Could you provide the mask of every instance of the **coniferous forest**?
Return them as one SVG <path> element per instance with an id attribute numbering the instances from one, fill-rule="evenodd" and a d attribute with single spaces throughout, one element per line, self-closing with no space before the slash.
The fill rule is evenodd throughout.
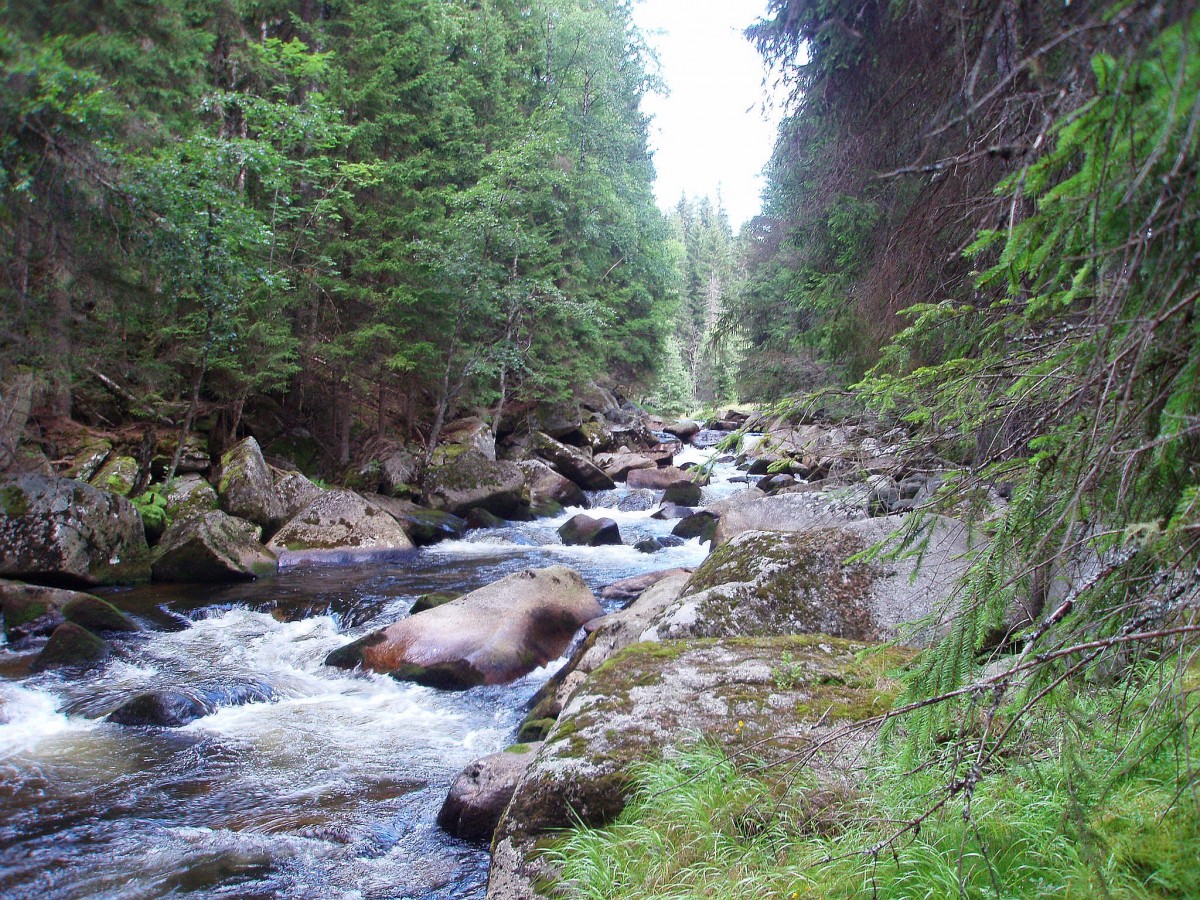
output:
<path id="1" fill-rule="evenodd" d="M 357 551 L 383 547 L 424 579 L 326 590 L 299 613 L 284 600 L 216 593 L 203 615 L 193 595 L 103 593 L 151 631 L 152 609 L 184 609 L 192 627 L 248 609 L 277 624 L 329 618 L 305 671 L 367 670 L 435 692 L 487 697 L 503 741 L 460 776 L 509 785 L 491 814 L 441 811 L 436 824 L 491 860 L 492 870 L 353 894 L 437 898 L 1147 897 L 1200 897 L 1200 644 L 1200 8 L 1190 0 L 770 0 L 745 35 L 764 61 L 764 89 L 785 112 L 766 172 L 761 214 L 735 229 L 720 197 L 688 196 L 660 211 L 643 97 L 665 87 L 630 0 L 126 0 L 27 2 L 0 7 L 0 278 L 0 569 L 6 640 L 0 678 L 36 674 L 62 628 L 88 626 L 40 591 L 158 582 L 232 582 L 309 564 L 362 564 Z M 30 479 L 99 493 L 136 511 L 137 552 L 102 546 L 117 574 L 31 550 L 40 501 Z M 456 660 L 402 657 L 440 622 L 465 641 L 508 579 L 552 580 L 555 607 L 529 615 L 529 644 Z M 116 704 L 134 690 L 88 676 L 55 710 L 76 720 L 146 726 Z M 287 702 L 286 690 L 234 700 L 227 687 L 151 703 L 175 728 L 233 706 Z M 324 524 L 334 501 L 397 532 L 314 543 L 295 523 Z M 299 897 L 298 883 L 257 874 L 194 883 L 216 897 L 238 883 Z M 488 641 L 525 615 L 527 584 L 488 631 Z M 0 888 L 32 889 L 32 849 Z M 0 858 L 26 834 L 0 817 Z M 352 822 L 337 852 L 366 859 Z M 36 820 L 41 808 L 22 782 L 10 792 Z M 0 764 L 6 711 L 26 696 L 0 693 Z M 546 546 L 587 548 L 561 566 Z M 184 882 L 147 882 L 144 896 L 165 895 Z"/>

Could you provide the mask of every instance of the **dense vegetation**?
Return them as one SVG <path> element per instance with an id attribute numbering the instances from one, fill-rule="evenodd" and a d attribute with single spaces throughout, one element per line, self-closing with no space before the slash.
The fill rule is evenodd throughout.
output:
<path id="1" fill-rule="evenodd" d="M 730 761 L 707 749 L 644 771 L 642 798 L 610 832 L 581 832 L 560 855 L 575 895 L 588 897 L 691 896 L 715 888 L 720 896 L 1194 896 L 1200 823 L 1195 746 L 1198 724 L 1196 640 L 1200 584 L 1200 20 L 1192 4 L 1130 1 L 1062 4 L 990 0 L 955 5 L 885 0 L 776 0 L 751 35 L 796 88 L 774 160 L 767 215 L 751 227 L 746 286 L 733 296 L 723 330 L 765 350 L 744 357 L 741 387 L 767 397 L 854 383 L 856 401 L 911 429 L 915 450 L 951 473 L 928 510 L 974 518 L 984 547 L 958 594 L 959 613 L 949 633 L 906 674 L 907 688 L 890 715 L 859 724 L 884 736 L 867 765 L 878 778 L 834 799 L 802 783 L 803 763 L 756 772 L 749 757 Z"/>
<path id="2" fill-rule="evenodd" d="M 249 416 L 257 432 L 304 427 L 338 464 L 350 460 L 353 436 L 398 429 L 401 437 L 432 444 L 448 414 L 478 408 L 500 427 L 509 412 L 560 399 L 600 372 L 618 387 L 633 388 L 651 377 L 672 308 L 674 281 L 665 221 L 651 200 L 652 169 L 639 101 L 651 84 L 645 49 L 622 0 L 279 2 L 252 0 L 118 0 L 108 3 L 15 3 L 0 10 L 0 378 L 7 405 L 102 425 L 141 421 L 186 429 L 200 420 L 221 449 Z"/>

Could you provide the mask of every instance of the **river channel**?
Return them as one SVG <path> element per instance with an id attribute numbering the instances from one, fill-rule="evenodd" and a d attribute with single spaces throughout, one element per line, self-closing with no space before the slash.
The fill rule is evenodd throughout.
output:
<path id="1" fill-rule="evenodd" d="M 708 550 L 694 539 L 647 555 L 632 548 L 639 538 L 668 535 L 675 522 L 651 519 L 658 493 L 621 489 L 592 496 L 591 514 L 618 521 L 626 547 L 563 547 L 555 530 L 572 514 L 483 531 L 388 560 L 351 568 L 299 569 L 237 586 L 148 586 L 107 594 L 146 628 L 140 636 L 122 643 L 105 669 L 81 678 L 26 674 L 28 658 L 0 644 L 0 897 L 43 900 L 162 897 L 477 900 L 486 894 L 487 847 L 450 838 L 434 822 L 452 778 L 470 761 L 511 744 L 529 699 L 564 660 L 556 661 L 510 685 L 446 692 L 322 665 L 330 650 L 405 616 L 417 596 L 432 591 L 469 591 L 520 569 L 560 564 L 577 569 L 593 589 L 641 572 L 700 564 Z M 218 711 L 179 729 L 128 728 L 102 721 L 105 715 L 138 692 L 178 687 L 218 698 Z M 716 465 L 705 503 L 740 489 L 732 466 Z M 689 449 L 676 462 L 704 459 L 708 454 Z"/>

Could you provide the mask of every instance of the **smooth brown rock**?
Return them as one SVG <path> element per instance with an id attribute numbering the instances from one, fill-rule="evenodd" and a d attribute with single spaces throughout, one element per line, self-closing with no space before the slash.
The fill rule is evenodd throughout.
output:
<path id="1" fill-rule="evenodd" d="M 410 617 L 332 652 L 325 663 L 348 669 L 359 665 L 403 679 L 443 688 L 465 688 L 480 684 L 503 684 L 513 680 L 561 655 L 581 626 L 604 613 L 577 572 L 560 566 L 520 572 L 445 604 Z"/>

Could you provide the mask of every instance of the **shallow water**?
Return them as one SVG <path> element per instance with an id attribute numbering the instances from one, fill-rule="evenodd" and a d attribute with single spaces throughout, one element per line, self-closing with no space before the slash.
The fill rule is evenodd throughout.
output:
<path id="1" fill-rule="evenodd" d="M 109 593 L 109 598 L 136 616 L 148 630 L 119 645 L 113 661 L 99 673 L 72 680 L 52 674 L 21 677 L 23 655 L 0 645 L 0 726 L 0 895 L 10 898 L 147 898 L 178 894 L 200 897 L 482 899 L 486 883 L 487 847 L 452 839 L 434 821 L 451 780 L 468 762 L 511 744 L 529 698 L 564 660 L 558 660 L 511 685 L 447 692 L 323 666 L 330 650 L 404 616 L 417 596 L 428 591 L 473 589 L 525 568 L 561 564 L 577 569 L 593 589 L 636 573 L 701 563 L 707 551 L 695 540 L 647 555 L 630 546 L 643 537 L 667 535 L 675 523 L 616 508 L 628 492 L 608 492 L 588 514 L 617 520 L 627 547 L 563 547 L 555 529 L 574 513 L 482 532 L 382 562 L 345 568 L 294 569 L 267 580 L 231 586 L 152 586 Z M 133 695 L 155 688 L 181 688 L 202 694 L 217 703 L 217 712 L 179 729 L 129 729 L 101 719 Z M 739 488 L 722 465 L 705 494 L 708 503 Z"/>

